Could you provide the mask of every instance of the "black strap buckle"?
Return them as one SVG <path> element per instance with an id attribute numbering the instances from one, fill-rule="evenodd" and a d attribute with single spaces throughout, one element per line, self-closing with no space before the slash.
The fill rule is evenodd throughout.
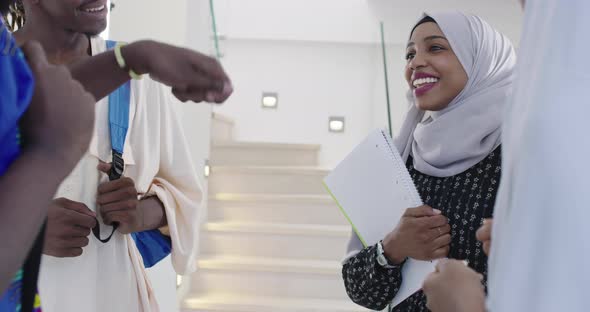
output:
<path id="1" fill-rule="evenodd" d="M 112 165 L 111 169 L 109 173 L 109 180 L 111 181 L 116 180 L 122 177 L 125 165 L 121 153 L 114 150 L 112 152 Z M 99 241 L 103 243 L 107 243 L 112 237 L 119 225 L 118 223 L 112 223 L 112 230 L 110 234 L 106 239 L 102 239 L 100 233 L 100 226 L 98 220 L 96 220 L 96 226 L 92 230 L 93 234 Z"/>
<path id="2" fill-rule="evenodd" d="M 111 181 L 119 179 L 123 174 L 125 164 L 123 159 L 121 153 L 118 152 L 114 150 L 112 152 L 112 165 L 111 169 L 109 173 L 109 180 Z"/>

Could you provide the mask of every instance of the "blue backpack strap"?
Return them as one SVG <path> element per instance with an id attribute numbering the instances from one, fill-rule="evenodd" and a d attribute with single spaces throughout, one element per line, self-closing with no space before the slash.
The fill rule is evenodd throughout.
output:
<path id="1" fill-rule="evenodd" d="M 122 176 L 124 169 L 124 162 L 122 157 L 124 150 L 124 145 L 129 125 L 130 89 L 130 82 L 128 81 L 109 95 L 109 122 L 111 142 L 112 152 L 112 167 L 109 175 L 110 181 L 118 179 Z M 117 42 L 108 40 L 107 43 L 107 49 L 110 50 L 116 46 Z"/>
<path id="2" fill-rule="evenodd" d="M 109 123 L 111 143 L 112 153 L 112 166 L 108 176 L 111 181 L 118 179 L 122 176 L 124 169 L 124 162 L 122 157 L 124 150 L 124 145 L 128 129 L 129 123 L 130 89 L 130 82 L 127 82 L 110 94 L 108 99 L 109 109 Z M 92 230 L 95 237 L 102 243 L 107 243 L 112 237 L 118 227 L 118 223 L 113 223 L 110 235 L 103 239 L 100 234 L 100 226 L 98 222 Z M 116 41 L 106 41 L 107 50 L 113 49 L 116 45 Z"/>
<path id="3" fill-rule="evenodd" d="M 129 112 L 131 92 L 131 83 L 127 82 L 109 95 L 109 123 L 111 140 L 112 154 L 113 155 L 111 172 L 109 174 L 109 180 L 115 180 L 122 176 L 124 169 L 124 162 L 123 157 L 124 149 L 124 145 L 129 126 Z M 171 253 L 171 242 L 170 238 L 164 235 L 158 230 L 150 230 L 131 234 L 143 259 L 144 266 L 148 268 L 153 266 Z M 107 49 L 112 51 L 118 42 L 107 40 Z M 117 226 L 116 223 L 113 228 L 113 233 Z"/>

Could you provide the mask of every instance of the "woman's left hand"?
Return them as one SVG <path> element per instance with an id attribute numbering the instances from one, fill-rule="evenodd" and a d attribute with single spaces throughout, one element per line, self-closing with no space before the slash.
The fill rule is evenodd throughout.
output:
<path id="1" fill-rule="evenodd" d="M 430 274 L 426 279 L 423 286 L 423 290 L 427 298 L 427 307 L 434 312 L 485 312 L 485 297 L 483 285 L 481 283 L 483 276 L 469 268 L 462 261 L 454 260 L 444 259 L 439 261 L 436 267 L 436 271 Z"/>

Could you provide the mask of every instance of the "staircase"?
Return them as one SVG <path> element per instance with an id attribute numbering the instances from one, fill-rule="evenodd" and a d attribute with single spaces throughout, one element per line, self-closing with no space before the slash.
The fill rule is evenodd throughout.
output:
<path id="1" fill-rule="evenodd" d="M 208 222 L 201 232 L 201 253 L 197 272 L 191 277 L 190 290 L 182 304 L 184 312 L 192 312 L 343 312 L 366 311 L 352 303 L 347 297 L 341 277 L 341 262 L 351 229 L 322 185 L 322 179 L 329 172 L 318 168 L 319 146 L 313 145 L 236 142 L 232 140 L 233 121 L 217 115 L 213 121 L 213 140 L 210 161 L 212 165 L 209 186 Z"/>

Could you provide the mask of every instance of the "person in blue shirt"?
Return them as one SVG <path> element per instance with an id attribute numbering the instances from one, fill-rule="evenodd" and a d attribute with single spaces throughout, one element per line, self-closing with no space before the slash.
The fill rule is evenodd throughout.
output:
<path id="1" fill-rule="evenodd" d="M 36 278 L 41 254 L 42 238 L 41 231 L 46 218 L 47 206 L 61 182 L 74 167 L 85 151 L 91 138 L 95 99 L 73 78 L 66 67 L 49 64 L 41 45 L 35 42 L 28 42 L 21 52 L 4 24 L 0 21 L 0 225 L 0 234 L 4 238 L 0 246 L 0 292 L 5 292 L 5 298 L 0 301 L 0 311 L 31 311 L 36 297 Z M 26 306 L 21 306 L 21 302 L 26 302 Z"/>

